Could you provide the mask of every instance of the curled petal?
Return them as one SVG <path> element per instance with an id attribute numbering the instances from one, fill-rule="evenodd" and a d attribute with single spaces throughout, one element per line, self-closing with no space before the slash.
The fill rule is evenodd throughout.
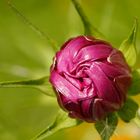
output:
<path id="1" fill-rule="evenodd" d="M 63 71 L 67 71 L 68 67 L 71 67 L 73 58 L 76 56 L 80 49 L 88 45 L 91 45 L 92 44 L 92 40 L 91 39 L 87 39 L 87 37 L 85 40 L 85 36 L 80 36 L 76 38 L 75 38 L 67 43 L 65 47 L 63 47 L 63 51 L 59 51 L 56 55 L 57 63 L 57 68 L 59 72 Z M 69 61 L 70 60 L 72 61 Z"/>
<path id="2" fill-rule="evenodd" d="M 102 70 L 97 64 L 93 64 L 89 70 L 87 72 L 88 75 L 90 76 L 94 83 L 96 87 L 98 92 L 97 93 L 99 98 L 113 102 L 118 103 L 120 102 L 120 100 L 117 92 L 114 87 L 112 83 L 105 74 Z"/>
<path id="3" fill-rule="evenodd" d="M 112 102 L 109 102 L 105 100 L 98 98 L 94 100 L 93 107 L 92 106 L 93 110 L 92 112 L 93 114 L 92 113 L 94 120 L 97 120 L 95 121 L 100 120 L 104 118 L 105 118 L 105 116 L 109 113 L 113 111 L 115 111 L 121 107 L 119 105 Z"/>
<path id="4" fill-rule="evenodd" d="M 128 88 L 131 84 L 132 81 L 130 80 L 132 79 L 131 75 L 122 75 L 117 77 L 114 79 L 114 80 L 116 84 L 117 87 L 118 85 L 118 90 L 119 88 L 120 92 L 125 94 L 126 92 L 127 94 Z"/>
<path id="5" fill-rule="evenodd" d="M 106 45 L 102 44 L 99 44 L 95 45 L 91 45 L 87 47 L 82 48 L 79 52 L 75 57 L 73 60 L 73 63 L 76 63 L 85 61 L 89 60 L 93 61 L 101 59 L 106 59 L 110 53 L 112 49 Z"/>
<path id="6" fill-rule="evenodd" d="M 92 111 L 92 106 L 93 98 L 88 98 L 90 99 L 82 100 L 81 103 L 81 111 L 83 115 L 84 118 L 86 118 L 86 121 L 91 122 L 93 121 L 93 118 L 91 117 Z"/>
<path id="7" fill-rule="evenodd" d="M 128 70 L 127 72 L 126 69 L 118 67 L 119 66 L 115 66 L 108 63 L 102 62 L 98 62 L 97 64 L 101 69 L 102 67 L 102 71 L 106 74 L 107 77 L 114 79 L 114 77 L 117 77 L 121 75 L 124 75 L 125 73 L 128 74 Z"/>
<path id="8" fill-rule="evenodd" d="M 126 61 L 121 51 L 114 49 L 113 49 L 111 53 L 107 59 L 109 63 L 116 65 L 119 65 L 120 67 L 124 67 L 126 70 L 130 72 L 131 71 L 127 63 L 126 62 Z"/>
<path id="9" fill-rule="evenodd" d="M 77 102 L 78 97 L 79 98 L 83 98 L 87 96 L 81 93 L 83 92 L 80 91 L 73 85 L 69 82 L 63 77 L 55 71 L 52 71 L 51 75 L 51 79 L 50 80 L 53 85 L 55 89 L 57 89 L 58 92 L 62 94 L 70 100 L 74 102 Z"/>

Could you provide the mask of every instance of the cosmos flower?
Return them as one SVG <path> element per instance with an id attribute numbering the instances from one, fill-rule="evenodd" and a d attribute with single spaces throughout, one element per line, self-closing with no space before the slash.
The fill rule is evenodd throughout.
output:
<path id="1" fill-rule="evenodd" d="M 80 119 L 89 122 L 94 122 L 102 119 L 109 113 L 116 111 L 122 107 L 125 101 L 127 95 L 127 91 L 131 83 L 131 71 L 122 53 L 118 50 L 114 48 L 107 42 L 95 38 L 90 36 L 79 36 L 69 40 L 62 46 L 60 51 L 57 52 L 52 65 L 51 70 L 50 81 L 56 91 L 58 102 L 62 109 L 68 112 L 70 117 Z"/>

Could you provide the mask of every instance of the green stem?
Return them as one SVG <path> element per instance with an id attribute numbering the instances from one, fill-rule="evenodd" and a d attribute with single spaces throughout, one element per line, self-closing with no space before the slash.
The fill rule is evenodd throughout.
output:
<path id="1" fill-rule="evenodd" d="M 51 38 L 42 31 L 35 25 L 31 22 L 17 9 L 14 4 L 11 3 L 11 0 L 9 0 L 8 3 L 8 4 L 10 7 L 17 15 L 18 16 L 22 19 L 25 24 L 26 24 L 34 31 L 40 36 L 48 41 L 48 42 L 52 47 L 54 51 L 57 51 L 58 50 L 57 43 Z"/>
<path id="2" fill-rule="evenodd" d="M 31 80 L 16 81 L 14 81 L 0 82 L 0 88 L 4 88 L 19 87 L 25 87 L 39 85 L 44 84 L 45 80 L 47 77 L 43 77 L 43 78 Z"/>
<path id="3" fill-rule="evenodd" d="M 84 26 L 86 36 L 87 35 L 94 35 L 98 37 L 104 38 L 104 35 L 103 37 L 102 33 L 99 32 L 98 29 L 91 25 L 91 24 L 84 12 L 81 6 L 77 0 L 71 0 L 75 7 L 75 8 L 77 11 L 82 21 Z"/>
<path id="4" fill-rule="evenodd" d="M 27 80 L 19 81 L 12 81 L 4 82 L 0 82 L 0 88 L 25 88 L 23 87 L 30 88 L 34 88 L 39 90 L 49 96 L 55 97 L 53 96 L 55 96 L 54 91 L 49 81 L 49 77 L 47 76 L 43 77 L 42 77 L 38 79 Z"/>

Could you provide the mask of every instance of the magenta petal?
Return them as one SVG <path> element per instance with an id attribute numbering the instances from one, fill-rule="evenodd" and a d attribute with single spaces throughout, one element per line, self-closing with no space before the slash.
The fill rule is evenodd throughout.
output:
<path id="1" fill-rule="evenodd" d="M 93 107 L 93 118 L 96 120 L 100 120 L 104 118 L 107 114 L 118 109 L 119 108 L 121 107 L 119 105 L 112 102 L 109 102 L 105 100 L 97 98 L 97 99 L 94 100 Z"/>
<path id="2" fill-rule="evenodd" d="M 73 85 L 63 77 L 56 72 L 57 71 L 52 71 L 51 75 L 51 79 L 50 80 L 53 85 L 57 90 L 59 92 L 69 99 L 70 100 L 74 102 L 77 102 L 78 97 L 79 98 L 83 98 L 87 96 L 81 93 L 83 92 L 80 91 Z"/>
<path id="3" fill-rule="evenodd" d="M 64 52 L 59 52 L 56 54 L 56 58 L 57 62 L 56 60 L 57 66 L 57 70 L 59 73 L 64 72 L 70 71 L 68 70 L 69 68 L 72 64 L 72 62 L 68 60 L 71 60 L 72 58 L 69 53 L 69 51 L 64 51 L 66 52 L 62 51 Z"/>
<path id="4" fill-rule="evenodd" d="M 73 56 L 77 55 L 78 51 L 84 47 L 88 46 L 93 44 L 93 39 L 89 38 L 85 36 L 80 36 L 75 38 L 66 46 L 65 50 L 69 51 L 72 56 L 75 57 Z"/>
<path id="5" fill-rule="evenodd" d="M 92 59 L 92 61 L 100 59 L 104 59 L 102 58 L 106 59 L 109 55 L 112 50 L 113 49 L 109 47 L 106 45 L 102 44 L 98 44 L 96 45 L 92 45 L 82 48 L 73 60 L 74 63 L 79 62 L 81 62 Z"/>
<path id="6" fill-rule="evenodd" d="M 128 70 L 128 73 L 131 71 L 128 65 L 127 64 L 125 59 L 121 51 L 114 49 L 113 49 L 110 55 L 107 59 L 109 63 L 116 65 L 117 65 L 121 68 L 122 67 L 124 67 L 127 72 Z"/>
<path id="7" fill-rule="evenodd" d="M 99 63 L 95 63 L 101 68 L 102 68 L 102 70 L 106 75 L 107 76 L 114 79 L 114 77 L 116 77 L 120 75 L 122 75 L 126 73 L 126 70 L 123 68 L 118 67 L 113 65 L 108 64 L 110 63 L 101 62 L 97 62 Z"/>
<path id="8" fill-rule="evenodd" d="M 118 94 L 112 83 L 104 73 L 100 67 L 96 64 L 93 64 L 90 69 L 90 70 L 87 71 L 87 74 L 90 76 L 94 83 L 98 91 L 97 93 L 99 97 L 100 98 L 105 100 L 119 103 L 120 101 Z"/>
<path id="9" fill-rule="evenodd" d="M 88 39 L 84 36 L 80 36 L 76 38 L 75 38 L 69 42 L 68 42 L 66 47 L 63 48 L 63 51 L 59 51 L 56 56 L 57 62 L 57 67 L 59 72 L 66 71 L 67 71 L 68 67 L 71 67 L 73 58 L 77 55 L 78 51 L 85 46 L 90 45 L 94 42 L 92 41 L 94 40 Z"/>
<path id="10" fill-rule="evenodd" d="M 83 120 L 87 121 L 85 119 L 81 114 L 82 113 L 78 113 L 74 111 L 70 111 L 69 113 L 69 117 L 73 118 L 77 118 Z"/>
<path id="11" fill-rule="evenodd" d="M 67 75 L 65 72 L 64 74 L 66 79 L 73 85 L 80 90 L 81 90 L 82 86 L 82 85 L 78 79 L 70 76 L 71 75 Z"/>
<path id="12" fill-rule="evenodd" d="M 64 106 L 67 110 L 67 111 L 71 112 L 71 111 L 75 112 L 79 114 L 81 114 L 81 110 L 79 105 L 80 104 L 76 103 L 70 101 L 66 103 L 65 102 Z"/>
<path id="13" fill-rule="evenodd" d="M 128 75 L 122 75 L 115 78 L 115 83 L 117 84 L 118 88 L 122 94 L 123 93 L 126 94 L 128 90 L 128 88 L 131 84 L 132 81 L 131 80 L 132 78 L 130 74 L 130 76 Z"/>
<path id="14" fill-rule="evenodd" d="M 93 119 L 97 121 L 100 120 L 106 116 L 106 112 L 103 107 L 102 103 L 103 99 L 95 99 L 94 104 L 93 102 L 93 106 L 92 109 L 93 107 L 92 113 Z"/>
<path id="15" fill-rule="evenodd" d="M 88 119 L 86 120 L 92 120 L 91 116 L 92 112 L 91 105 L 92 107 L 93 98 L 89 98 L 88 100 L 88 98 L 79 102 L 81 102 L 81 107 L 82 109 L 81 110 L 83 114 L 84 117 Z"/>

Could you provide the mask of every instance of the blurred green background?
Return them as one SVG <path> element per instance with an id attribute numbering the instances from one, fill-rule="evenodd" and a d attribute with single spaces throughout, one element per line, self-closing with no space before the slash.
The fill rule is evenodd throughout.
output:
<path id="1" fill-rule="evenodd" d="M 26 25 L 23 22 L 11 9 L 8 5 L 6 0 L 0 0 L 0 81 L 21 80 L 40 77 L 40 76 L 49 75 L 49 68 L 54 54 L 49 43 L 39 36 Z M 18 88 L 16 89 L 11 88 L 7 89 L 0 89 L 0 140 L 29 140 L 48 125 L 55 117 L 58 110 L 58 106 L 55 99 L 46 96 L 40 92 L 34 89 Z M 16 6 L 30 21 L 36 25 L 43 31 L 48 34 L 57 41 L 59 46 L 70 37 L 78 35 L 83 33 L 83 27 L 79 17 L 73 6 L 69 0 L 26 0 L 22 1 L 18 0 L 13 0 L 13 2 Z M 140 21 L 140 0 L 81 0 L 82 5 L 92 24 L 105 34 L 109 41 L 117 48 L 123 40 L 128 36 L 129 30 L 130 32 L 135 16 Z M 93 139 L 98 140 L 100 139 L 98 135 L 95 131 L 93 125 L 84 123 L 78 127 L 59 132 L 45 140 L 53 140 L 57 139 L 66 140 L 70 140 L 74 139 L 81 140 L 89 140 Z M 140 140 L 140 131 L 134 123 L 126 124 L 120 122 L 115 134 L 112 138 L 112 140 Z M 140 30 L 138 30 L 137 43 L 137 49 L 140 50 Z M 138 103 L 140 103 L 140 99 L 137 95 L 136 99 Z M 140 66 L 139 62 L 136 66 Z"/>

